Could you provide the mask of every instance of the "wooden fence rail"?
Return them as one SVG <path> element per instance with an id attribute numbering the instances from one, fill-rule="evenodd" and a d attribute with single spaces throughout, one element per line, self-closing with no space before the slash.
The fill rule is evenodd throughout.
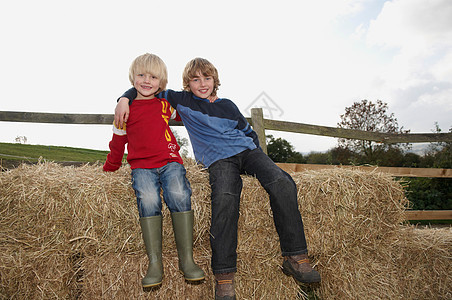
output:
<path id="1" fill-rule="evenodd" d="M 420 143 L 443 142 L 452 142 L 452 133 L 421 133 L 399 134 L 391 134 L 330 127 L 264 119 L 262 108 L 251 108 L 251 118 L 247 118 L 251 125 L 258 135 L 262 149 L 267 153 L 266 139 L 265 130 L 272 130 L 299 133 L 332 137 L 373 141 L 383 143 Z M 55 113 L 28 112 L 6 111 L 0 111 L 0 121 L 15 122 L 49 123 L 72 124 L 112 124 L 114 119 L 113 114 L 77 114 Z M 395 176 L 412 177 L 435 177 L 452 178 L 452 169 L 399 168 L 378 167 L 378 171 L 390 173 Z M 412 220 L 417 220 L 452 219 L 452 210 L 445 210 L 443 211 L 407 211 L 407 219 Z M 300 171 L 306 169 L 320 169 L 338 167 L 338 166 L 323 165 L 291 164 L 277 164 L 287 171 Z M 183 122 L 178 122 L 171 120 L 169 124 L 172 126 L 183 126 Z M 362 169 L 370 169 L 375 170 L 376 167 L 358 167 Z M 343 168 L 352 166 L 339 166 Z"/>
<path id="2" fill-rule="evenodd" d="M 251 108 L 252 117 L 247 119 L 259 136 L 263 145 L 265 145 L 265 134 L 258 133 L 265 132 L 265 129 L 272 130 L 333 137 L 374 141 L 384 143 L 418 143 L 441 142 L 452 142 L 452 133 L 422 133 L 400 134 L 393 134 L 355 130 L 297 123 L 264 119 L 263 112 L 261 108 Z M 0 121 L 19 122 L 48 123 L 81 124 L 112 124 L 114 117 L 112 114 L 77 114 L 55 113 L 27 112 L 5 111 L 0 111 Z M 170 126 L 183 126 L 182 122 L 171 121 Z"/>
<path id="3" fill-rule="evenodd" d="M 259 135 L 261 144 L 265 145 L 265 130 L 272 130 L 299 133 L 316 135 L 350 139 L 365 140 L 391 144 L 392 143 L 419 143 L 442 142 L 452 142 L 452 133 L 421 133 L 399 134 L 395 134 L 375 132 L 371 132 L 341 128 L 337 128 L 299 123 L 273 120 L 268 120 L 263 118 L 263 112 L 261 108 L 251 108 L 251 123 L 254 129 Z"/>

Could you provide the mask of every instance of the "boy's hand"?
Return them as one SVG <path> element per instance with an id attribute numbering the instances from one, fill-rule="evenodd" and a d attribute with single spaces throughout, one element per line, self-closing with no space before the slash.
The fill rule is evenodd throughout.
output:
<path id="1" fill-rule="evenodd" d="M 119 100 L 115 109 L 115 115 L 114 119 L 115 123 L 115 126 L 120 129 L 123 129 L 124 123 L 126 123 L 128 119 L 129 115 L 129 99 L 122 96 Z"/>
<path id="2" fill-rule="evenodd" d="M 108 172 L 113 172 L 118 170 L 121 166 L 122 165 L 116 165 L 109 162 L 108 159 L 107 159 L 103 166 L 103 171 Z"/>

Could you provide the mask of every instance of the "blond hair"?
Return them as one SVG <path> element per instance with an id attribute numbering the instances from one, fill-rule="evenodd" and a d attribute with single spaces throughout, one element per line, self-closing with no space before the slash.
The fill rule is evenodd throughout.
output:
<path id="1" fill-rule="evenodd" d="M 132 63 L 129 70 L 129 79 L 132 85 L 134 85 L 134 80 L 136 75 L 141 74 L 150 74 L 160 79 L 160 85 L 159 89 L 156 93 L 160 92 L 166 89 L 166 86 L 168 81 L 167 68 L 165 64 L 161 58 L 153 54 L 147 53 L 137 57 Z"/>
<path id="2" fill-rule="evenodd" d="M 198 72 L 202 74 L 203 76 L 208 77 L 213 77 L 214 81 L 214 87 L 211 95 L 216 96 L 218 88 L 221 84 L 220 83 L 218 72 L 214 65 L 207 60 L 202 58 L 195 58 L 188 62 L 184 70 L 183 75 L 183 89 L 186 91 L 191 91 L 189 86 L 189 82 L 194 78 L 198 76 Z"/>

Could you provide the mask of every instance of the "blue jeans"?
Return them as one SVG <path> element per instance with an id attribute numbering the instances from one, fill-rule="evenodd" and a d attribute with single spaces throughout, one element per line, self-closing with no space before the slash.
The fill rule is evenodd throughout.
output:
<path id="1" fill-rule="evenodd" d="M 209 178 L 212 191 L 211 198 L 212 204 L 211 235 L 210 239 L 212 251 L 212 258 L 211 265 L 214 274 L 232 272 L 237 272 L 237 236 L 239 212 L 239 205 L 242 186 L 241 174 L 255 175 L 258 180 L 269 195 L 270 203 L 273 214 L 274 223 L 277 231 L 283 256 L 288 256 L 307 253 L 307 247 L 302 220 L 298 207 L 296 185 L 291 176 L 278 167 L 261 149 L 257 148 L 253 150 L 247 150 L 232 157 L 220 160 L 212 164 L 209 168 Z"/>
<path id="2" fill-rule="evenodd" d="M 171 212 L 181 212 L 191 210 L 191 189 L 190 184 L 186 176 L 186 171 L 183 165 L 176 162 L 172 162 L 160 168 L 144 169 L 132 169 L 132 186 L 135 192 L 137 199 L 137 204 L 140 217 L 147 217 L 161 215 L 162 203 L 160 196 L 161 188 L 163 191 L 163 198 L 168 207 Z"/>

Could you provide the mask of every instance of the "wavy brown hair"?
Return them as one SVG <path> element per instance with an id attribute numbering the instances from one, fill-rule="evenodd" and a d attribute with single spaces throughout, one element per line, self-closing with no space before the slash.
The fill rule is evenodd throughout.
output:
<path id="1" fill-rule="evenodd" d="M 188 62 L 184 70 L 183 75 L 183 89 L 186 91 L 191 91 L 189 86 L 189 82 L 194 78 L 198 76 L 198 72 L 202 74 L 203 76 L 208 77 L 213 77 L 214 81 L 214 87 L 211 96 L 216 96 L 218 88 L 221 84 L 220 83 L 218 72 L 214 65 L 206 59 L 202 58 L 195 58 Z"/>

